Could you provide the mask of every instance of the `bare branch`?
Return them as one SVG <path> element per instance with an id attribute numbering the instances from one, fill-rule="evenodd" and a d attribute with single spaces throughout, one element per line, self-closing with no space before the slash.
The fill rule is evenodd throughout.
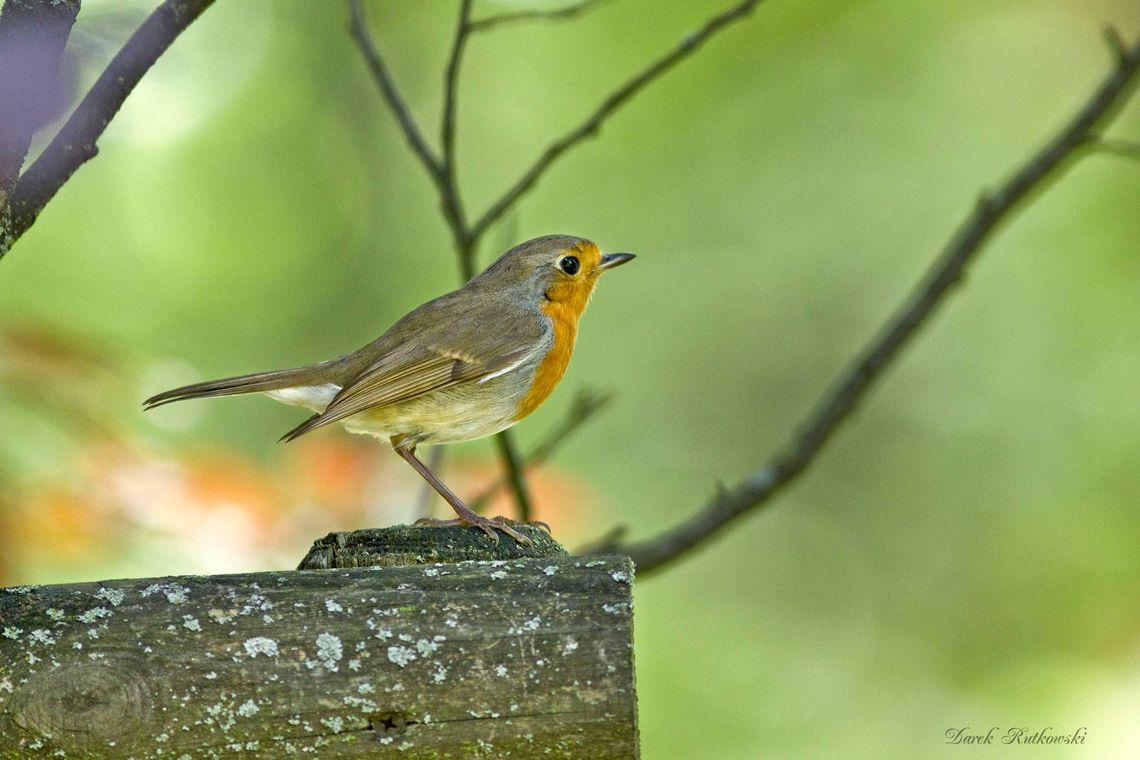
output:
<path id="1" fill-rule="evenodd" d="M 443 112 L 441 122 L 442 166 L 454 185 L 455 109 L 456 105 L 458 76 L 465 44 L 470 32 L 469 17 L 473 0 L 461 0 L 457 29 L 446 70 L 443 103 Z"/>
<path id="2" fill-rule="evenodd" d="M 0 231 L 0 257 L 32 225 L 43 208 L 81 165 L 96 155 L 98 139 L 143 76 L 180 34 L 212 4 L 213 0 L 166 0 L 143 23 L 116 55 L 48 146 L 19 179 L 11 200 L 10 228 Z"/>
<path id="3" fill-rule="evenodd" d="M 474 265 L 475 241 L 470 236 L 459 190 L 455 161 L 456 106 L 458 95 L 457 85 L 463 54 L 470 29 L 469 24 L 472 0 L 461 0 L 456 33 L 446 69 L 441 124 L 442 161 L 440 166 L 442 178 L 439 188 L 443 210 L 450 226 L 456 243 L 462 278 L 465 282 L 475 275 Z"/>
<path id="4" fill-rule="evenodd" d="M 1104 28 L 1103 33 L 1104 39 L 1110 50 L 1118 62 L 1123 61 L 1127 55 L 1127 47 L 1119 31 L 1114 27 L 1110 25 Z"/>
<path id="5" fill-rule="evenodd" d="M 532 21 L 536 20 L 557 21 L 571 20 L 610 0 L 582 0 L 578 3 L 561 8 L 545 11 L 534 10 L 500 14 L 473 21 L 469 23 L 469 31 L 473 33 L 487 31 L 493 28 L 518 22 Z"/>
<path id="6" fill-rule="evenodd" d="M 471 228 L 472 236 L 477 239 L 527 192 L 531 189 L 556 160 L 586 138 L 597 133 L 608 118 L 630 99 L 677 64 L 694 53 L 715 34 L 750 13 L 762 0 L 746 0 L 707 21 L 700 30 L 685 37 L 676 47 L 630 79 L 606 98 L 593 114 L 571 131 L 550 145 L 531 167 Z"/>
<path id="7" fill-rule="evenodd" d="M 1105 153 L 1113 154 L 1133 159 L 1140 159 L 1140 142 L 1102 138 L 1093 138 L 1088 141 L 1089 147 L 1097 151 Z"/>
<path id="8" fill-rule="evenodd" d="M 595 547 L 593 551 L 626 553 L 634 559 L 640 577 L 667 564 L 720 531 L 733 520 L 761 506 L 803 472 L 900 351 L 932 314 L 994 231 L 1002 225 L 1030 194 L 1043 188 L 1081 155 L 1080 148 L 1096 138 L 1098 127 L 1112 120 L 1136 85 L 1140 59 L 1140 39 L 1129 48 L 1123 47 L 1112 71 L 1060 133 L 1035 154 L 990 196 L 983 196 L 914 291 L 811 414 L 784 453 L 731 488 L 717 494 L 693 517 L 660 535 L 634 544 L 612 543 Z"/>
<path id="9" fill-rule="evenodd" d="M 576 396 L 568 413 L 561 423 L 554 429 L 523 459 L 523 470 L 527 471 L 545 462 L 561 445 L 570 435 L 608 405 L 613 399 L 613 394 L 582 389 Z M 510 484 L 507 477 L 503 477 L 490 485 L 481 493 L 468 503 L 473 510 L 478 511 L 502 488 Z"/>
<path id="10" fill-rule="evenodd" d="M 383 96 L 399 122 L 408 142 L 436 186 L 445 219 L 452 234 L 463 280 L 469 280 L 474 274 L 477 239 L 468 226 L 463 210 L 454 161 L 455 111 L 458 76 L 469 28 L 471 0 L 461 0 L 458 24 L 445 76 L 442 122 L 442 156 L 437 159 L 427 144 L 368 31 L 364 20 L 361 0 L 349 0 L 352 33 Z M 508 431 L 503 431 L 496 437 L 523 520 L 529 518 L 530 500 L 519 463 L 520 457 Z"/>
<path id="11" fill-rule="evenodd" d="M 352 22 L 352 33 L 366 60 L 383 96 L 399 121 L 407 140 L 437 187 L 443 213 L 451 231 L 464 282 L 475 275 L 475 254 L 479 240 L 491 225 L 502 217 L 532 187 L 555 160 L 587 137 L 597 132 L 605 120 L 638 92 L 702 46 L 712 35 L 750 12 L 762 0 L 747 0 L 708 20 L 700 30 L 684 39 L 678 46 L 636 75 L 608 97 L 584 123 L 553 144 L 514 186 L 472 227 L 465 218 L 455 164 L 455 138 L 458 77 L 467 40 L 472 31 L 526 18 L 572 17 L 598 2 L 591 0 L 558 11 L 510 14 L 474 22 L 470 19 L 472 0 L 461 0 L 457 27 L 445 74 L 441 126 L 441 155 L 438 159 L 427 144 L 396 87 L 392 77 L 370 36 L 364 21 L 361 0 L 348 0 Z M 507 480 L 515 491 L 521 519 L 529 519 L 530 508 L 521 459 L 508 430 L 497 435 L 497 442 L 507 470 Z"/>
<path id="12" fill-rule="evenodd" d="M 350 19 L 351 33 L 365 59 L 370 71 L 382 94 L 396 118 L 410 146 L 434 181 L 439 185 L 442 180 L 441 165 L 424 138 L 410 110 L 397 89 L 391 74 L 367 28 L 361 0 L 348 0 Z"/>
<path id="13" fill-rule="evenodd" d="M 499 447 L 501 459 L 506 467 L 506 477 L 515 494 L 518 508 L 518 521 L 527 523 L 531 518 L 531 501 L 523 470 L 524 466 L 515 446 L 505 430 L 496 435 L 496 441 Z"/>
<path id="14" fill-rule="evenodd" d="M 80 7 L 78 0 L 60 3 L 49 0 L 31 0 L 27 2 L 8 2 L 0 10 L 0 219 L 7 209 L 34 134 L 54 116 L 64 96 L 59 81 L 59 63 Z"/>
<path id="15" fill-rule="evenodd" d="M 573 400 L 571 407 L 563 421 L 544 438 L 528 455 L 526 463 L 528 467 L 540 465 L 549 459 L 555 452 L 576 430 L 610 405 L 615 397 L 614 393 L 585 388 L 580 390 Z"/>

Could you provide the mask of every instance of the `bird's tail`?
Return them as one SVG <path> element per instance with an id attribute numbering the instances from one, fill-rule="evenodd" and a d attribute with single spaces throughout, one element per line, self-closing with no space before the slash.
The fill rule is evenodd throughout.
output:
<path id="1" fill-rule="evenodd" d="M 143 402 L 144 409 L 148 410 L 167 403 L 188 399 L 255 393 L 316 384 L 327 382 L 327 367 L 332 361 L 312 366 L 257 373 L 201 382 L 180 387 L 157 394 Z"/>

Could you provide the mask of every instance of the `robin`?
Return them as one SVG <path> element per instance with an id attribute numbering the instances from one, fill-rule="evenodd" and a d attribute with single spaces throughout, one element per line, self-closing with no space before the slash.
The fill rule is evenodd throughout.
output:
<path id="1" fill-rule="evenodd" d="M 511 249 L 458 290 L 429 301 L 401 318 L 383 335 L 355 352 L 310 366 L 251 374 L 192 384 L 155 395 L 143 402 L 146 409 L 185 399 L 261 392 L 278 401 L 310 408 L 317 413 L 284 435 L 286 442 L 336 421 L 352 432 L 387 438 L 393 447 L 457 512 L 457 520 L 420 520 L 431 525 L 475 525 L 498 542 L 497 529 L 521 543 L 531 543 L 505 517 L 484 517 L 471 510 L 416 457 L 417 446 L 473 440 L 500 432 L 533 412 L 551 393 L 564 374 L 573 351 L 579 320 L 602 272 L 634 259 L 631 253 L 602 254 L 594 242 L 578 237 L 555 235 L 530 240 Z"/>

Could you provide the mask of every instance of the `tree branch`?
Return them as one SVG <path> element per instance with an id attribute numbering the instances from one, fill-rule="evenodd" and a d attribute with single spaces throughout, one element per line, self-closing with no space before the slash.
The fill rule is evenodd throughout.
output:
<path id="1" fill-rule="evenodd" d="M 633 557 L 640 577 L 667 564 L 722 530 L 731 521 L 761 506 L 803 472 L 884 371 L 944 299 L 987 240 L 1032 192 L 1039 190 L 1082 154 L 1079 149 L 1098 139 L 1098 126 L 1111 121 L 1136 85 L 1140 59 L 1140 39 L 1130 47 L 1115 48 L 1115 67 L 1067 125 L 994 193 L 984 196 L 954 235 L 923 280 L 818 405 L 784 452 L 736 485 L 719 492 L 701 510 L 681 524 L 656 537 L 630 544 L 612 540 L 589 551 L 621 552 Z"/>
<path id="2" fill-rule="evenodd" d="M 458 78 L 465 46 L 470 30 L 469 24 L 472 0 L 461 0 L 456 31 L 446 70 L 441 121 L 441 137 L 442 153 L 441 170 L 443 181 L 440 186 L 441 201 L 444 214 L 450 224 L 457 249 L 462 279 L 465 283 L 475 275 L 474 255 L 476 242 L 471 236 L 463 209 L 455 163 L 456 106 L 458 94 Z"/>
<path id="3" fill-rule="evenodd" d="M 470 225 L 465 217 L 455 163 L 456 110 L 458 78 L 467 39 L 472 31 L 524 18 L 572 17 L 597 2 L 583 2 L 560 11 L 507 14 L 473 23 L 470 18 L 472 0 L 460 0 L 458 23 L 445 74 L 441 124 L 441 154 L 438 159 L 427 144 L 370 35 L 364 22 L 361 0 L 349 0 L 352 34 L 366 60 L 381 93 L 398 120 L 409 144 L 436 185 L 443 213 L 452 234 L 463 280 L 469 280 L 475 273 L 475 254 L 479 242 L 490 226 L 504 215 L 538 180 L 556 159 L 599 129 L 605 120 L 641 90 L 698 49 L 714 34 L 749 13 L 762 0 L 747 0 L 708 20 L 701 29 L 685 38 L 678 46 L 636 75 L 608 97 L 584 123 L 552 145 L 512 188 L 474 225 Z M 528 520 L 530 508 L 521 458 L 508 430 L 497 435 L 497 443 L 518 502 L 521 519 Z"/>
<path id="4" fill-rule="evenodd" d="M 372 75 L 383 96 L 396 118 L 409 145 L 434 181 L 439 185 L 442 178 L 441 165 L 424 138 L 409 108 L 401 96 L 385 63 L 367 28 L 361 0 L 348 0 L 351 34 L 361 51 Z"/>
<path id="5" fill-rule="evenodd" d="M 504 25 L 519 22 L 538 20 L 563 21 L 573 19 L 609 0 L 582 0 L 575 4 L 561 8 L 546 11 L 534 10 L 505 13 L 471 21 L 469 25 L 469 31 L 473 33 L 485 31 Z"/>
<path id="6" fill-rule="evenodd" d="M 518 521 L 527 523 L 531 518 L 532 511 L 529 491 L 524 473 L 524 466 L 522 458 L 510 437 L 503 431 L 496 435 L 495 439 L 500 451 L 500 456 L 506 468 L 506 479 L 515 494 L 518 511 Z"/>
<path id="7" fill-rule="evenodd" d="M 458 75 L 466 41 L 470 31 L 469 18 L 473 0 L 461 0 L 457 29 L 446 70 L 441 125 L 442 165 L 451 183 L 455 184 L 454 165 L 455 121 Z"/>
<path id="8" fill-rule="evenodd" d="M 1102 138 L 1090 140 L 1088 144 L 1090 148 L 1100 152 L 1117 155 L 1127 158 L 1140 159 L 1140 142 Z"/>
<path id="9" fill-rule="evenodd" d="M 523 458 L 522 467 L 524 473 L 548 460 L 551 456 L 570 435 L 608 405 L 613 399 L 613 394 L 596 392 L 584 388 L 578 394 L 564 420 L 554 429 L 528 454 Z M 504 476 L 490 485 L 477 496 L 469 501 L 469 506 L 477 512 L 502 488 L 510 484 L 508 476 Z"/>
<path id="10" fill-rule="evenodd" d="M 1110 25 L 1105 27 L 1102 33 L 1105 41 L 1118 63 L 1122 61 L 1127 57 L 1127 47 L 1119 31 L 1114 27 Z"/>
<path id="11" fill-rule="evenodd" d="M 685 37 L 676 47 L 630 79 L 606 98 L 593 114 L 571 131 L 550 145 L 539 158 L 509 190 L 485 212 L 483 216 L 472 226 L 472 236 L 477 239 L 535 185 L 555 161 L 586 138 L 596 134 L 608 118 L 630 99 L 677 64 L 694 53 L 713 35 L 749 14 L 762 0 L 746 0 L 709 19 L 700 30 Z"/>
<path id="12" fill-rule="evenodd" d="M 115 56 L 55 137 L 17 182 L 11 201 L 11 216 L 8 228 L 0 231 L 0 258 L 34 222 L 44 207 L 80 166 L 97 154 L 97 141 L 131 92 L 148 70 L 184 29 L 212 4 L 213 0 L 166 0 L 144 22 Z"/>
<path id="13" fill-rule="evenodd" d="M 474 274 L 477 238 L 471 234 L 463 211 L 454 158 L 455 110 L 458 76 L 469 28 L 471 0 L 461 0 L 457 29 L 446 70 L 441 125 L 442 156 L 436 158 L 415 122 L 367 29 L 360 0 L 349 0 L 352 33 L 384 98 L 396 117 L 408 142 L 437 188 L 442 211 L 452 235 L 463 281 L 469 280 Z M 508 430 L 497 434 L 497 441 L 510 482 L 514 489 L 521 517 L 524 521 L 529 516 L 530 500 L 519 465 L 520 457 Z"/>
<path id="14" fill-rule="evenodd" d="M 5 3 L 0 11 L 0 227 L 6 228 L 8 203 L 15 189 L 33 135 L 51 119 L 62 97 L 59 81 L 59 63 L 80 7 L 78 0 L 60 3 L 49 0 L 25 0 Z"/>

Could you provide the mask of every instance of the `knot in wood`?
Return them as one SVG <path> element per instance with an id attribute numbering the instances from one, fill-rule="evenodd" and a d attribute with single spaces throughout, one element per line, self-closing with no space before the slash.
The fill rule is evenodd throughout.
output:
<path id="1" fill-rule="evenodd" d="M 124 744 L 143 733 L 152 719 L 152 696 L 143 675 L 107 661 L 69 663 L 60 667 L 32 675 L 13 696 L 11 711 L 14 722 L 26 730 L 50 738 L 55 746 L 68 750 L 77 750 L 113 742 Z"/>

